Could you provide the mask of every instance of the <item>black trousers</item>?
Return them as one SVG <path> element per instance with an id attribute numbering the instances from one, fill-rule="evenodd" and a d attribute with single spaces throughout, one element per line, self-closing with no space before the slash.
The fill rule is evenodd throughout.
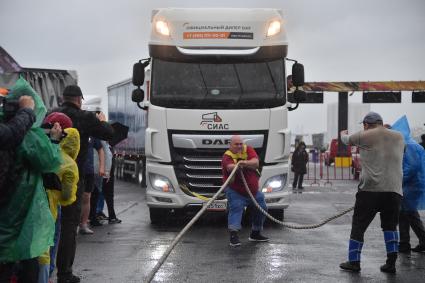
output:
<path id="1" fill-rule="evenodd" d="M 94 188 L 91 194 L 90 203 L 90 207 L 89 218 L 91 222 L 95 222 L 96 221 L 97 209 L 98 202 L 101 190 L 103 189 L 101 188 L 99 188 L 97 184 L 97 179 L 96 181 L 97 176 L 96 175 L 94 184 L 93 186 Z"/>
<path id="2" fill-rule="evenodd" d="M 302 188 L 303 178 L 304 174 L 294 172 L 293 188 L 296 188 L 298 183 L 298 188 Z"/>
<path id="3" fill-rule="evenodd" d="M 10 283 L 11 277 L 13 273 L 13 271 L 14 263 L 0 263 L 0 283 Z"/>
<path id="4" fill-rule="evenodd" d="M 105 179 L 103 181 L 103 192 L 107 207 L 108 211 L 108 215 L 109 219 L 115 219 L 116 217 L 115 211 L 114 208 L 114 178 L 115 164 L 114 159 L 113 159 L 110 176 L 109 180 Z"/>
<path id="5" fill-rule="evenodd" d="M 401 202 L 402 198 L 399 194 L 391 192 L 373 192 L 359 191 L 356 195 L 356 200 L 352 222 L 352 226 L 350 238 L 360 242 L 364 242 L 364 234 L 370 224 L 378 212 L 380 213 L 381 227 L 383 231 L 396 231 L 398 223 Z"/>
<path id="6" fill-rule="evenodd" d="M 36 258 L 29 259 L 23 260 L 18 263 L 5 263 L 0 264 L 0 283 L 10 283 L 13 274 L 16 274 L 18 278 L 18 283 L 38 283 L 39 265 L 37 256 Z"/>
<path id="7" fill-rule="evenodd" d="M 61 208 L 61 225 L 60 238 L 58 246 L 57 256 L 56 263 L 58 271 L 56 276 L 59 278 L 66 278 L 72 276 L 72 268 L 75 256 L 76 250 L 76 244 L 77 228 L 80 222 L 81 212 L 81 200 L 85 185 L 84 180 L 81 176 L 84 176 L 80 173 L 80 179 L 78 184 L 76 201 L 72 204 Z"/>
<path id="8" fill-rule="evenodd" d="M 39 258 L 31 258 L 33 259 L 29 259 L 20 261 L 20 269 L 18 272 L 18 283 L 38 283 L 39 266 L 38 259 Z"/>
<path id="9" fill-rule="evenodd" d="M 400 243 L 410 244 L 410 226 L 418 238 L 421 245 L 425 245 L 425 231 L 423 223 L 420 218 L 418 211 L 403 211 L 403 209 L 400 213 L 399 223 L 400 239 Z"/>

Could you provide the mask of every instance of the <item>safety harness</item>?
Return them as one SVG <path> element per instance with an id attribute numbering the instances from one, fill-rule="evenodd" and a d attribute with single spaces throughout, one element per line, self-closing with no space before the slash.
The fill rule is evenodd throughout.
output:
<path id="1" fill-rule="evenodd" d="M 247 145 L 245 144 L 243 144 L 243 148 L 241 153 L 233 153 L 232 151 L 228 150 L 225 152 L 225 155 L 227 155 L 232 158 L 235 164 L 239 161 L 242 160 L 247 160 L 248 156 L 247 151 Z"/>

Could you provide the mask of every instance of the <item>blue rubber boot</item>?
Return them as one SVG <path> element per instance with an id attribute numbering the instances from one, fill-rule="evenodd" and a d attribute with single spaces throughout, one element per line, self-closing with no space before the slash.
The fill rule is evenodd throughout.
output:
<path id="1" fill-rule="evenodd" d="M 346 270 L 355 272 L 359 272 L 361 268 L 360 267 L 360 263 L 361 253 L 363 245 L 363 242 L 362 242 L 355 240 L 351 239 L 350 238 L 349 243 L 348 261 L 340 264 L 340 268 Z"/>
<path id="2" fill-rule="evenodd" d="M 395 265 L 397 257 L 398 249 L 399 234 L 398 231 L 384 231 L 384 238 L 386 247 L 387 255 L 387 259 L 385 264 L 380 267 L 380 271 L 387 273 L 396 273 L 396 269 Z"/>

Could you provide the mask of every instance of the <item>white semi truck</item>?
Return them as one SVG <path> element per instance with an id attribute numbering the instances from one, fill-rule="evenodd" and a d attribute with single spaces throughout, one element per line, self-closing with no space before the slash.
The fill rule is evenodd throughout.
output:
<path id="1" fill-rule="evenodd" d="M 239 134 L 247 144 L 253 146 L 259 156 L 261 176 L 260 188 L 265 194 L 269 212 L 279 219 L 283 219 L 284 209 L 288 207 L 289 195 L 287 187 L 291 133 L 288 127 L 288 110 L 296 109 L 287 102 L 287 87 L 285 63 L 288 47 L 282 11 L 274 9 L 180 9 L 168 8 L 154 11 L 152 17 L 152 27 L 149 45 L 150 58 L 141 60 L 133 66 L 133 84 L 139 88 L 132 93 L 132 99 L 141 108 L 148 110 L 148 115 L 145 142 L 147 189 L 147 203 L 152 223 L 159 222 L 171 211 L 187 211 L 200 209 L 222 184 L 221 158 L 228 147 L 230 136 Z M 305 93 L 297 88 L 305 82 L 302 64 L 296 63 L 292 67 L 292 83 L 297 89 L 294 94 L 295 99 L 302 99 Z M 207 209 L 226 211 L 225 195 Z M 146 97 L 140 87 L 146 81 L 150 81 Z M 145 78 L 145 68 L 150 65 L 149 76 Z"/>

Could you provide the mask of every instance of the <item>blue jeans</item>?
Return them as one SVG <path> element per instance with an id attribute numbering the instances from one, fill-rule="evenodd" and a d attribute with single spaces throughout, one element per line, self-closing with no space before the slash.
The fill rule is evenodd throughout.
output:
<path id="1" fill-rule="evenodd" d="M 54 243 L 54 247 L 53 245 L 50 249 L 50 260 L 49 275 L 50 277 L 53 273 L 55 268 L 56 256 L 58 246 L 59 242 L 59 238 L 61 227 L 61 207 L 62 206 L 58 205 L 57 212 L 58 212 L 55 226 Z"/>
<path id="2" fill-rule="evenodd" d="M 226 189 L 226 195 L 228 202 L 228 230 L 240 230 L 242 217 L 244 210 L 244 208 L 251 205 L 253 209 L 252 210 L 252 231 L 262 231 L 265 219 L 265 215 L 260 212 L 255 206 L 249 196 L 244 196 L 235 191 L 228 186 Z M 263 209 L 267 211 L 267 208 L 264 195 L 262 192 L 258 191 L 255 197 L 257 202 Z"/>

